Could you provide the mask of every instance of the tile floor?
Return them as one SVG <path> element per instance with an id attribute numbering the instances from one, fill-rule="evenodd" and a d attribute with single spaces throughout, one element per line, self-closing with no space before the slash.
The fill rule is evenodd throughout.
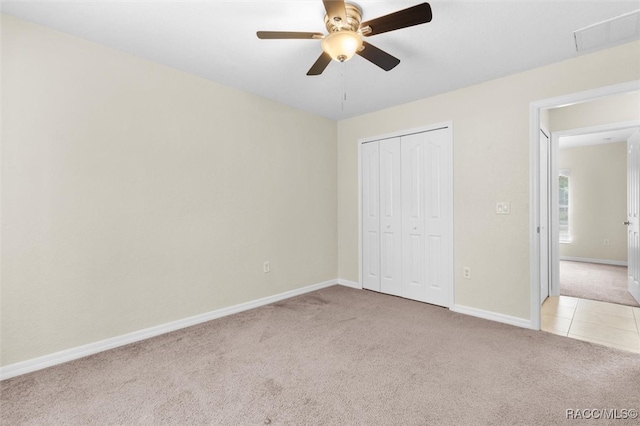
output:
<path id="1" fill-rule="evenodd" d="M 562 296 L 557 297 L 549 297 L 544 303 L 542 307 L 541 329 L 548 332 L 577 339 L 625 350 L 640 354 L 640 308 L 584 299 Z"/>

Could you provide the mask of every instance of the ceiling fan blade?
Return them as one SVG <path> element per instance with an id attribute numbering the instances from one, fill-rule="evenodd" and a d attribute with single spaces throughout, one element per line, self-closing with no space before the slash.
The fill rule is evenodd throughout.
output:
<path id="1" fill-rule="evenodd" d="M 312 32 L 292 32 L 270 31 L 258 31 L 256 36 L 260 39 L 320 39 L 324 36 L 322 33 Z"/>
<path id="2" fill-rule="evenodd" d="M 347 23 L 346 9 L 344 0 L 323 0 L 323 3 L 328 16 L 332 19 L 334 23 L 339 24 L 337 23 L 341 22 L 345 24 Z M 337 20 L 334 18 L 338 18 Z"/>
<path id="3" fill-rule="evenodd" d="M 372 45 L 364 41 L 363 43 L 364 49 L 356 53 L 386 71 L 388 71 L 392 69 L 400 63 L 399 59 Z"/>
<path id="4" fill-rule="evenodd" d="M 307 73 L 308 76 L 318 75 L 322 74 L 322 73 L 331 61 L 331 57 L 327 53 L 323 51 L 319 58 L 316 61 Z"/>
<path id="5" fill-rule="evenodd" d="M 413 26 L 429 22 L 432 20 L 432 13 L 430 5 L 427 2 L 402 10 L 368 21 L 361 23 L 360 28 L 363 29 L 363 35 L 370 36 L 386 32 Z M 370 31 L 364 29 L 369 26 Z"/>

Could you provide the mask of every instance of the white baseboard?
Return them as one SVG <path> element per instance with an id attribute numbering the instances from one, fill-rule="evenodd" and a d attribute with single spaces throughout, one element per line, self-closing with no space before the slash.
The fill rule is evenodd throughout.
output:
<path id="1" fill-rule="evenodd" d="M 503 323 L 529 329 L 533 329 L 531 321 L 528 319 L 520 318 L 475 308 L 456 304 L 451 309 L 452 311 L 481 318 Z"/>
<path id="2" fill-rule="evenodd" d="M 140 341 L 163 334 L 226 316 L 262 306 L 338 284 L 348 287 L 358 289 L 362 288 L 358 282 L 341 279 L 334 279 L 297 289 L 205 313 L 153 327 L 92 343 L 9 365 L 0 368 L 0 381 L 67 362 L 104 351 Z M 452 311 L 512 325 L 527 328 L 531 328 L 530 320 L 510 316 L 460 305 L 453 305 Z"/>
<path id="3" fill-rule="evenodd" d="M 209 312 L 115 337 L 69 349 L 2 367 L 0 367 L 0 380 L 6 379 L 39 370 L 111 349 L 198 324 L 258 307 L 307 293 L 338 284 L 338 280 L 334 279 L 297 289 Z"/>
<path id="4" fill-rule="evenodd" d="M 339 285 L 341 285 L 352 288 L 358 289 L 362 289 L 362 287 L 360 284 L 360 283 L 343 279 L 338 278 L 337 282 L 338 282 Z"/>
<path id="5" fill-rule="evenodd" d="M 562 260 L 580 262 L 611 265 L 618 266 L 628 266 L 628 262 L 624 261 L 620 261 L 600 259 L 583 258 L 579 257 L 560 256 L 559 259 Z"/>

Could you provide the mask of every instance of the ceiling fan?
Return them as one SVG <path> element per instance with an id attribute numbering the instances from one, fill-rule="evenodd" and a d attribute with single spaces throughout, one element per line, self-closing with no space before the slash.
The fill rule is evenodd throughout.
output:
<path id="1" fill-rule="evenodd" d="M 261 39 L 307 39 L 322 40 L 322 53 L 307 73 L 307 75 L 320 75 L 332 60 L 343 62 L 349 60 L 355 53 L 364 58 L 386 71 L 391 70 L 400 63 L 399 59 L 376 47 L 366 42 L 362 38 L 417 25 L 430 22 L 432 18 L 431 6 L 427 2 L 361 23 L 362 15 L 362 10 L 358 5 L 340 0 L 322 0 L 327 14 L 324 19 L 328 34 L 324 35 L 316 32 L 298 32 L 258 31 L 257 36 Z"/>

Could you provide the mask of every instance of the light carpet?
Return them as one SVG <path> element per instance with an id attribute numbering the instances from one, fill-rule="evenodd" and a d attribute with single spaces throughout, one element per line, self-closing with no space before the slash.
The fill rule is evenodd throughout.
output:
<path id="1" fill-rule="evenodd" d="M 628 291 L 628 275 L 626 266 L 619 266 L 581 262 L 569 261 L 560 261 L 560 293 L 561 295 L 638 307 L 639 305 Z"/>
<path id="2" fill-rule="evenodd" d="M 435 306 L 367 291 L 336 286 L 209 322 L 9 380 L 0 383 L 2 423 L 8 425 L 31 424 L 177 424 L 265 425 L 270 424 L 328 425 L 539 425 L 576 424 L 566 418 L 566 409 L 639 409 L 640 355 L 459 314 Z M 637 420 L 622 419 L 615 424 L 636 424 Z"/>

